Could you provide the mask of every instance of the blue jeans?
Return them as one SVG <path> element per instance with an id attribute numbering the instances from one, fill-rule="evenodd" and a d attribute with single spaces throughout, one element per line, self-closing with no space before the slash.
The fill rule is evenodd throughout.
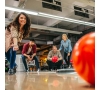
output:
<path id="1" fill-rule="evenodd" d="M 16 51 L 13 51 L 13 48 L 10 48 L 6 53 L 5 51 L 5 55 L 10 64 L 10 67 L 8 68 L 12 69 L 16 66 L 18 65 L 15 63 L 16 57 Z"/>
<path id="2" fill-rule="evenodd" d="M 68 57 L 68 53 L 64 52 L 64 59 L 66 63 L 68 66 L 69 68 L 70 63 L 71 51 L 69 56 Z"/>
<path id="3" fill-rule="evenodd" d="M 22 55 L 22 59 L 25 69 L 28 70 L 28 69 L 26 61 L 26 56 Z M 39 65 L 38 60 L 36 56 L 35 56 L 32 58 L 36 61 L 35 62 L 37 69 L 39 69 Z"/>

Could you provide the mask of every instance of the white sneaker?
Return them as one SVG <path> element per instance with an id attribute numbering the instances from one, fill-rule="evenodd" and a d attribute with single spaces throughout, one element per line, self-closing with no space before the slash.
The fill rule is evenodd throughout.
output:
<path id="1" fill-rule="evenodd" d="M 41 71 L 39 70 L 38 68 L 37 72 Z"/>
<path id="2" fill-rule="evenodd" d="M 70 67 L 71 66 L 67 67 L 70 68 Z"/>
<path id="3" fill-rule="evenodd" d="M 27 69 L 26 72 L 29 72 L 29 69 Z"/>
<path id="4" fill-rule="evenodd" d="M 28 72 L 29 72 L 29 70 L 25 71 Z"/>

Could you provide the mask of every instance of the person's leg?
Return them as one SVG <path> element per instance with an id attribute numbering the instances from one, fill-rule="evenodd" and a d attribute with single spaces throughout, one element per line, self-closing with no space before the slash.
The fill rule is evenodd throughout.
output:
<path id="1" fill-rule="evenodd" d="M 11 49 L 9 49 L 8 52 L 5 52 L 5 55 L 9 63 L 10 63 L 10 59 Z M 17 67 L 17 65 L 18 64 L 14 63 L 14 67 Z"/>
<path id="2" fill-rule="evenodd" d="M 10 64 L 10 48 L 6 53 L 5 51 L 5 55 L 7 59 L 9 62 Z"/>
<path id="3" fill-rule="evenodd" d="M 13 69 L 14 68 L 14 64 L 16 59 L 16 51 L 13 51 L 13 48 L 11 48 L 8 50 L 9 51 L 5 53 L 6 57 L 10 64 L 9 67 L 8 75 L 9 74 L 11 75 L 15 73 Z"/>
<path id="4" fill-rule="evenodd" d="M 48 60 L 47 59 L 47 63 L 49 67 L 49 70 L 53 69 L 52 68 L 52 61 Z"/>
<path id="5" fill-rule="evenodd" d="M 22 57 L 22 61 L 24 65 L 26 72 L 28 69 L 26 61 L 26 58 L 23 54 L 21 57 Z"/>
<path id="6" fill-rule="evenodd" d="M 70 62 L 71 52 L 70 55 L 68 57 L 68 68 L 70 64 Z"/>
<path id="7" fill-rule="evenodd" d="M 39 68 L 39 64 L 37 56 L 35 56 L 34 55 L 33 60 L 35 60 L 35 63 L 38 70 Z"/>
<path id="8" fill-rule="evenodd" d="M 15 64 L 16 56 L 16 51 L 13 51 L 13 48 L 11 48 L 10 53 L 11 56 L 10 59 L 11 57 L 10 62 L 10 69 L 13 69 Z"/>
<path id="9" fill-rule="evenodd" d="M 5 51 L 5 55 L 7 59 L 7 60 L 9 63 L 9 69 L 8 74 L 11 74 L 9 75 L 14 74 L 13 68 L 11 71 L 10 67 L 10 63 L 11 59 L 10 61 L 11 57 L 11 52 L 10 54 L 11 49 L 9 49 L 6 53 Z"/>
<path id="10" fill-rule="evenodd" d="M 6 53 L 5 51 L 5 56 L 8 62 L 10 63 L 10 48 Z M 8 65 L 8 67 L 9 67 L 9 66 Z"/>
<path id="11" fill-rule="evenodd" d="M 68 53 L 64 52 L 64 59 L 67 65 L 68 65 L 67 58 L 67 54 Z"/>
<path id="12" fill-rule="evenodd" d="M 60 60 L 56 63 L 57 69 L 61 69 L 60 68 L 63 62 L 63 60 Z"/>
<path id="13" fill-rule="evenodd" d="M 55 68 L 56 64 L 55 63 L 51 61 L 52 65 L 50 66 L 52 66 L 52 70 L 55 70 L 56 66 Z"/>
<path id="14" fill-rule="evenodd" d="M 18 64 L 14 63 L 14 67 L 17 67 L 17 65 Z"/>

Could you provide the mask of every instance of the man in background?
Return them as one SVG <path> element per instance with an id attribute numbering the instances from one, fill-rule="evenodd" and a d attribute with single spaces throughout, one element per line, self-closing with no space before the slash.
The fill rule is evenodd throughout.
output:
<path id="1" fill-rule="evenodd" d="M 53 44 L 52 49 L 49 53 L 47 57 L 47 63 L 49 67 L 49 70 L 52 70 L 55 65 L 57 68 L 58 69 L 60 69 L 61 66 L 63 61 L 62 58 L 62 56 L 59 50 L 57 50 L 57 46 L 55 44 L 54 46 Z M 52 60 L 55 55 L 57 58 L 58 58 L 56 62 L 53 62 Z"/>
<path id="2" fill-rule="evenodd" d="M 24 44 L 22 51 L 22 59 L 24 66 L 26 70 L 27 73 L 28 69 L 26 61 L 26 57 L 28 60 L 29 61 L 35 60 L 35 62 L 37 69 L 37 73 L 39 70 L 39 65 L 38 60 L 36 54 L 36 45 L 34 39 L 31 40 L 27 43 Z"/>

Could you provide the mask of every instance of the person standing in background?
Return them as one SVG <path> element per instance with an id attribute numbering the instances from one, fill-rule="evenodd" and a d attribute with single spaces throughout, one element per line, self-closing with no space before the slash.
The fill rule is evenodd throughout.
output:
<path id="1" fill-rule="evenodd" d="M 12 22 L 8 25 L 7 25 L 5 33 L 5 55 L 10 64 L 9 70 L 8 73 L 10 75 L 14 74 L 16 72 L 14 71 L 17 67 L 17 66 L 15 62 L 16 58 L 16 52 L 19 48 L 20 43 L 22 39 L 22 38 L 26 38 L 29 34 L 30 28 L 31 22 L 30 24 L 30 19 L 26 13 L 22 12 L 20 13 L 16 16 L 16 17 L 13 22 Z"/>
<path id="2" fill-rule="evenodd" d="M 72 49 L 71 42 L 68 38 L 66 34 L 62 34 L 62 38 L 61 43 L 59 50 L 61 51 L 63 47 L 64 49 L 64 59 L 66 62 L 66 63 L 70 69 L 69 64 L 70 66 L 70 58 Z"/>

